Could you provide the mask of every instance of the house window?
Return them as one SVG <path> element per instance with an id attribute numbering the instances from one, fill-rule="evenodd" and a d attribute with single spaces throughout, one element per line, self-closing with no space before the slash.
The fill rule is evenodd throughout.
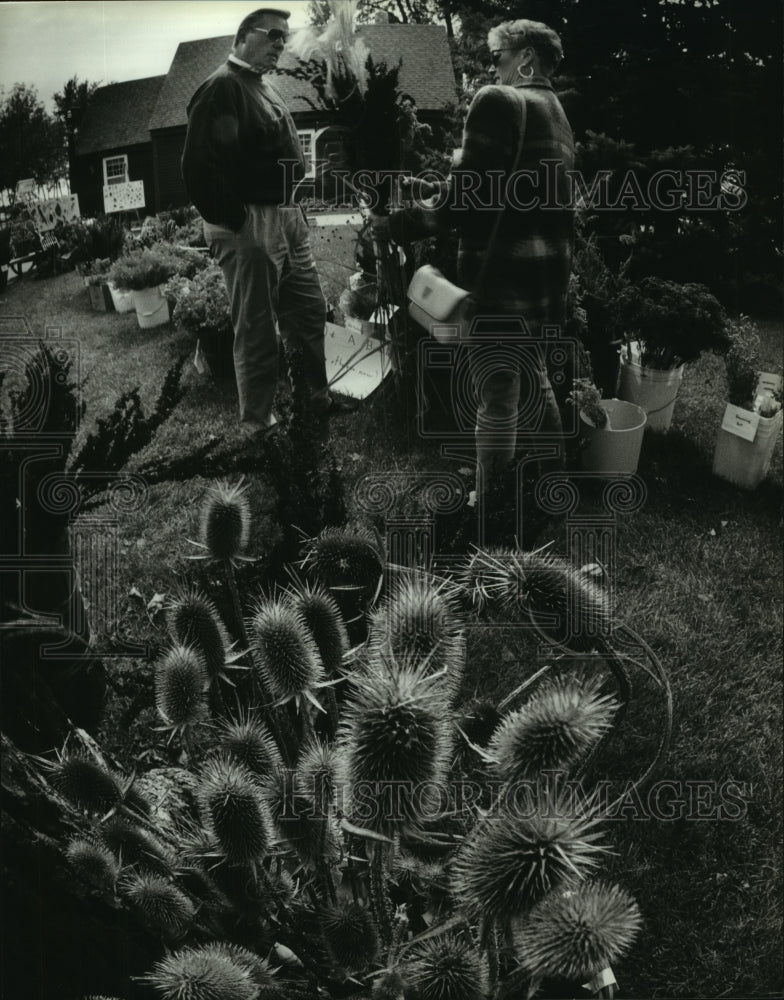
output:
<path id="1" fill-rule="evenodd" d="M 306 166 L 306 177 L 313 178 L 316 176 L 316 132 L 312 129 L 298 131 L 297 133 L 304 157 Z"/>
<path id="2" fill-rule="evenodd" d="M 123 154 L 118 156 L 110 157 L 103 159 L 104 184 L 108 186 L 128 182 L 128 160 L 127 155 Z"/>

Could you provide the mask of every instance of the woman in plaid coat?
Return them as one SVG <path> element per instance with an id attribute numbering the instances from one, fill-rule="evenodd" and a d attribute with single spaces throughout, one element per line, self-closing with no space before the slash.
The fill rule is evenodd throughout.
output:
<path id="1" fill-rule="evenodd" d="M 435 222 L 456 227 L 460 235 L 457 283 L 475 293 L 479 315 L 488 319 L 476 325 L 468 347 L 476 401 L 477 491 L 485 491 L 492 474 L 500 472 L 515 455 L 518 430 L 530 436 L 529 443 L 551 447 L 545 467 L 561 466 L 561 420 L 548 377 L 542 340 L 564 330 L 572 251 L 573 215 L 569 174 L 575 162 L 573 133 L 549 79 L 563 57 L 560 39 L 552 29 L 536 21 L 519 20 L 493 27 L 488 37 L 498 83 L 478 90 L 468 111 L 459 158 L 427 226 L 422 227 L 422 213 L 404 211 L 391 216 L 390 231 L 397 243 L 428 236 Z M 500 205 L 503 213 L 489 259 L 488 242 Z M 516 161 L 522 131 L 524 140 Z"/>

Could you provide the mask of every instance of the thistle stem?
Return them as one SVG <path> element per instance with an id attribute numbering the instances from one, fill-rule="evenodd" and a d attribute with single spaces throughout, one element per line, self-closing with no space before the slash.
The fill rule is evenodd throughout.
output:
<path id="1" fill-rule="evenodd" d="M 391 946 L 392 938 L 391 909 L 387 894 L 385 871 L 385 861 L 386 845 L 375 844 L 373 848 L 373 853 L 370 865 L 369 890 L 373 909 L 378 925 L 382 940 L 387 947 Z"/>

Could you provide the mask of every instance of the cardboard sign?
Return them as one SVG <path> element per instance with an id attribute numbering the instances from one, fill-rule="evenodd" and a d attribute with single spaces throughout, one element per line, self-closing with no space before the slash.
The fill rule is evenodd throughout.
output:
<path id="1" fill-rule="evenodd" d="M 59 222 L 68 222 L 80 217 L 78 195 L 73 194 L 66 196 L 35 203 L 30 206 L 33 219 L 39 232 L 44 232 L 54 229 Z"/>
<path id="2" fill-rule="evenodd" d="M 330 388 L 356 399 L 364 399 L 376 389 L 391 370 L 388 353 L 388 345 L 379 339 L 365 335 L 359 330 L 351 329 L 327 322 L 325 332 L 325 347 L 327 374 Z"/>
<path id="3" fill-rule="evenodd" d="M 727 404 L 723 420 L 721 425 L 721 429 L 751 442 L 755 439 L 761 414 L 744 409 L 733 404 Z"/>
<path id="4" fill-rule="evenodd" d="M 768 390 L 775 394 L 779 394 L 782 389 L 782 376 L 777 374 L 772 373 L 762 372 L 759 377 L 756 390 L 756 394 L 760 394 L 766 390 Z"/>
<path id="5" fill-rule="evenodd" d="M 144 184 L 142 180 L 113 185 L 107 185 L 103 187 L 104 206 L 105 214 L 128 211 L 145 207 Z"/>
<path id="6" fill-rule="evenodd" d="M 35 195 L 36 187 L 35 180 L 31 177 L 26 179 L 20 179 L 17 183 L 15 192 L 17 198 L 23 198 Z"/>

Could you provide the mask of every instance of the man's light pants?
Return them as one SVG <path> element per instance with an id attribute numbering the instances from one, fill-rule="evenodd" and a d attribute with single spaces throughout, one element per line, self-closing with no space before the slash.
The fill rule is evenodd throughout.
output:
<path id="1" fill-rule="evenodd" d="M 286 346 L 302 349 L 304 377 L 310 390 L 314 412 L 325 409 L 329 403 L 325 362 L 324 333 L 326 306 L 310 245 L 308 224 L 300 206 L 259 205 L 248 205 L 248 217 L 239 232 L 205 222 L 204 235 L 212 254 L 222 269 L 229 297 L 234 337 L 233 352 L 241 423 L 266 427 L 273 423 L 272 408 L 278 374 L 278 347 L 275 319 Z"/>

